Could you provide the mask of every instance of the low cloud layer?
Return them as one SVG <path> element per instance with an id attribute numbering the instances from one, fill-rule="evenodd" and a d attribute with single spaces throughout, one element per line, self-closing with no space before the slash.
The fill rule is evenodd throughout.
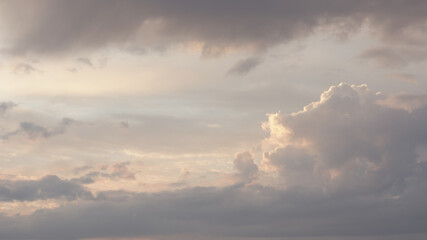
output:
<path id="1" fill-rule="evenodd" d="M 93 198 L 92 194 L 82 186 L 74 182 L 63 180 L 54 175 L 50 175 L 38 180 L 19 180 L 15 181 L 7 180 L 0 180 L 0 201 L 8 202 L 15 201 L 32 201 L 54 199 L 58 199 L 75 200 L 81 198 L 88 199 Z"/>
<path id="2" fill-rule="evenodd" d="M 424 208 L 425 196 L 422 192 L 412 192 L 399 199 L 395 199 L 360 195 L 356 197 L 345 195 L 340 196 L 326 195 L 321 192 L 281 191 L 259 186 L 244 187 L 237 185 L 225 188 L 196 188 L 153 194 L 132 194 L 127 198 L 117 201 L 108 200 L 83 202 L 77 205 L 64 206 L 56 209 L 39 211 L 29 216 L 0 217 L 1 225 L 0 237 L 7 239 L 59 239 L 66 235 L 68 239 L 115 237 L 153 237 L 167 235 L 172 239 L 180 235 L 212 237 L 219 239 L 229 237 L 252 238 L 276 238 L 320 236 L 339 236 L 344 239 L 354 236 L 376 236 L 380 239 L 388 239 L 389 235 L 426 234 L 424 224 L 427 219 L 427 213 Z"/>

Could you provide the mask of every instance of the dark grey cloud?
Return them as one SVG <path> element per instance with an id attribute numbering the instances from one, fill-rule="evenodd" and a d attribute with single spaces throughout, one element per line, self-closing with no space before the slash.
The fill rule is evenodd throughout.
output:
<path id="1" fill-rule="evenodd" d="M 59 125 L 54 128 L 50 129 L 46 128 L 34 123 L 30 122 L 21 122 L 19 127 L 18 129 L 11 132 L 7 133 L 2 136 L 3 139 L 7 139 L 14 136 L 22 134 L 29 138 L 30 139 L 35 140 L 39 138 L 49 138 L 58 135 L 63 134 L 68 126 L 75 122 L 73 119 L 65 118 L 64 118 Z"/>
<path id="2" fill-rule="evenodd" d="M 29 1 L 5 1 L 1 8 L 2 23 L 6 33 L 8 47 L 2 52 L 19 53 L 33 52 L 49 54 L 103 47 L 117 44 L 130 43 L 141 48 L 163 49 L 178 43 L 199 42 L 203 43 L 203 55 L 215 55 L 230 47 L 246 47 L 259 50 L 307 36 L 319 29 L 331 29 L 340 35 L 347 35 L 365 25 L 369 25 L 370 29 L 382 40 L 392 43 L 401 43 L 413 45 L 425 45 L 426 18 L 427 2 L 414 0 L 406 1 L 368 0 L 356 1 L 321 0 L 317 1 L 288 1 L 270 0 L 261 2 L 241 0 L 229 1 L 188 0 L 182 1 L 163 0 L 159 1 L 147 0 L 140 1 L 130 0 L 120 1 L 114 0 L 64 1 L 42 0 L 27 2 Z"/>
<path id="3" fill-rule="evenodd" d="M 229 71 L 230 74 L 243 75 L 244 75 L 248 73 L 262 63 L 262 60 L 259 58 L 255 57 L 251 57 L 251 58 L 244 59 L 237 62 Z"/>
<path id="4" fill-rule="evenodd" d="M 0 201 L 4 201 L 8 202 L 15 201 L 31 201 L 53 199 L 61 199 L 74 200 L 82 198 L 87 199 L 92 199 L 93 197 L 91 193 L 82 186 L 74 182 L 63 180 L 54 175 L 48 175 L 39 180 L 20 180 L 16 181 L 6 180 L 0 180 Z"/>
<path id="5" fill-rule="evenodd" d="M 267 187 L 237 185 L 224 188 L 193 188 L 153 194 L 135 194 L 117 191 L 104 193 L 108 196 L 105 200 L 83 202 L 54 209 L 38 211 L 29 216 L 1 216 L 0 235 L 1 239 L 46 239 L 64 239 L 62 236 L 72 239 L 114 237 L 151 237 L 168 235 L 170 239 L 176 239 L 181 235 L 198 235 L 218 239 L 229 237 L 273 239 L 286 239 L 290 237 L 336 237 L 337 240 L 360 236 L 375 236 L 384 239 L 398 235 L 419 234 L 426 237 L 426 230 L 424 224 L 427 219 L 427 214 L 424 204 L 426 197 L 423 191 L 409 191 L 403 198 L 395 199 L 384 196 L 336 196 L 326 195 L 320 191 L 315 192 L 295 191 L 281 191 Z M 425 183 L 419 190 L 426 189 Z"/>

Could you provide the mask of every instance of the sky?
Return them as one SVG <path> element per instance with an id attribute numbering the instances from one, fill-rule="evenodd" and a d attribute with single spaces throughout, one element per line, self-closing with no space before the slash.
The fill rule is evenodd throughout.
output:
<path id="1" fill-rule="evenodd" d="M 421 240 L 427 237 L 427 93 L 427 2 L 415 0 L 265 0 L 261 1 L 249 0 L 0 0 L 0 239 L 9 240 L 334 240 Z"/>

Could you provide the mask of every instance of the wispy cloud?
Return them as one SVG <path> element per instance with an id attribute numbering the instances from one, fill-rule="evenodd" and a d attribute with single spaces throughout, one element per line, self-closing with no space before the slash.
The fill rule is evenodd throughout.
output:
<path id="1" fill-rule="evenodd" d="M 28 63 L 24 63 L 20 62 L 21 63 L 16 63 L 12 65 L 12 69 L 13 73 L 17 74 L 22 73 L 27 74 L 31 74 L 31 73 L 39 71 L 39 70 L 35 68 L 35 67 Z"/>
<path id="2" fill-rule="evenodd" d="M 9 101 L 7 102 L 0 102 L 0 115 L 6 114 L 5 113 L 5 112 L 17 106 L 17 104 L 13 102 Z"/>
<path id="3" fill-rule="evenodd" d="M 93 67 L 93 63 L 92 63 L 91 59 L 83 57 L 79 57 L 81 58 L 77 58 L 76 61 L 77 62 L 84 65 L 91 67 Z"/>
<path id="4" fill-rule="evenodd" d="M 64 198 L 68 200 L 74 200 L 80 198 L 89 199 L 93 198 L 92 194 L 82 186 L 76 183 L 69 181 L 60 179 L 60 178 L 54 175 L 48 175 L 39 180 L 19 180 L 15 181 L 7 180 L 0 180 L 0 201 L 31 201 L 53 199 L 59 199 Z"/>
<path id="5" fill-rule="evenodd" d="M 64 133 L 67 127 L 76 122 L 72 119 L 66 118 L 64 118 L 59 125 L 54 128 L 50 129 L 48 129 L 32 122 L 21 122 L 19 128 L 13 131 L 7 133 L 2 136 L 3 139 L 8 139 L 14 136 L 21 134 L 23 134 L 30 139 L 35 140 L 39 138 L 49 138 L 54 136 L 59 135 Z"/>
<path id="6" fill-rule="evenodd" d="M 237 62 L 229 71 L 230 74 L 240 75 L 244 75 L 247 74 L 258 66 L 262 63 L 262 59 L 258 57 L 253 57 L 245 59 L 244 59 Z"/>

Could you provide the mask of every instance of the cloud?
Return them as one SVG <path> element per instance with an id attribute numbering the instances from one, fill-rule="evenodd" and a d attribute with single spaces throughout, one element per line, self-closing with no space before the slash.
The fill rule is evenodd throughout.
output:
<path id="1" fill-rule="evenodd" d="M 119 123 L 121 127 L 126 129 L 130 127 L 128 122 L 123 121 L 119 121 L 121 122 Z"/>
<path id="2" fill-rule="evenodd" d="M 121 162 L 119 163 L 115 163 L 112 167 L 112 173 L 111 175 L 113 178 L 116 177 L 127 179 L 135 179 L 135 175 L 134 173 L 129 171 L 128 167 L 130 164 L 130 162 Z"/>
<path id="3" fill-rule="evenodd" d="M 5 112 L 17 106 L 14 102 L 9 101 L 7 102 L 0 102 L 0 115 L 6 114 L 5 113 Z"/>
<path id="4" fill-rule="evenodd" d="M 124 50 L 122 51 L 135 55 L 144 55 L 148 54 L 148 53 L 147 49 L 137 46 L 128 46 L 123 48 L 120 50 Z"/>
<path id="5" fill-rule="evenodd" d="M 29 216 L 0 216 L 0 237 L 4 239 L 45 239 L 43 240 L 60 239 L 66 235 L 67 239 L 100 238 L 153 237 L 169 235 L 169 239 L 180 239 L 179 235 L 192 235 L 218 239 L 229 237 L 272 239 L 278 238 L 303 237 L 307 239 L 318 239 L 310 236 L 336 237 L 334 239 L 352 239 L 362 236 L 369 238 L 375 236 L 383 240 L 399 235 L 418 234 L 425 237 L 426 231 L 423 224 L 427 218 L 427 213 L 424 207 L 425 192 L 412 192 L 402 199 L 383 198 L 336 196 L 325 195 L 320 192 L 312 193 L 293 191 L 285 192 L 266 187 L 234 185 L 224 188 L 193 188 L 153 194 L 131 194 L 123 192 L 109 192 L 110 196 L 116 194 L 116 198 L 112 200 L 86 201 L 49 210 L 40 210 Z"/>
<path id="6" fill-rule="evenodd" d="M 78 58 L 77 57 L 76 61 L 87 66 L 92 67 L 93 67 L 93 63 L 92 63 L 91 59 L 82 57 Z"/>
<path id="7" fill-rule="evenodd" d="M 333 192 L 348 192 L 348 194 L 374 194 L 386 193 L 397 197 L 404 192 L 408 179 L 412 178 L 417 170 L 424 168 L 425 162 L 419 162 L 417 149 L 427 147 L 427 133 L 424 126 L 427 119 L 427 107 L 421 99 L 407 97 L 406 102 L 418 102 L 418 107 L 411 112 L 401 110 L 395 107 L 391 108 L 386 104 L 377 104 L 387 98 L 381 94 L 375 94 L 368 89 L 366 85 L 357 86 L 345 84 L 339 84 L 322 93 L 320 100 L 307 105 L 302 111 L 284 116 L 277 114 L 270 115 L 270 121 L 264 125 L 270 132 L 273 137 L 270 142 L 275 142 L 279 147 L 265 154 L 266 161 L 277 168 L 285 180 L 286 185 L 293 187 L 321 188 Z M 401 96 L 400 100 L 405 98 Z"/>
<path id="8" fill-rule="evenodd" d="M 411 112 L 416 109 L 425 106 L 427 103 L 427 95 L 423 94 L 418 94 L 420 95 L 405 93 L 401 93 L 399 94 L 394 94 L 390 95 L 383 99 L 378 100 L 377 103 L 391 108 L 402 109 L 406 110 L 410 112 Z"/>
<path id="9" fill-rule="evenodd" d="M 27 63 L 17 63 L 13 65 L 12 68 L 13 73 L 17 74 L 19 73 L 30 74 L 34 72 L 38 71 L 36 68 L 31 65 Z"/>
<path id="10" fill-rule="evenodd" d="M 184 187 L 188 185 L 188 179 L 191 174 L 191 173 L 188 169 L 182 168 L 181 169 L 181 174 L 180 178 L 176 181 L 169 184 L 169 187 L 175 188 Z"/>
<path id="11" fill-rule="evenodd" d="M 393 50 L 388 48 L 372 48 L 374 49 L 369 49 L 359 55 L 360 58 L 370 60 L 372 61 L 379 66 L 384 67 L 391 67 L 402 66 L 406 65 L 406 61 L 397 53 Z"/>
<path id="12" fill-rule="evenodd" d="M 83 184 L 90 184 L 96 182 L 97 179 L 101 178 L 105 178 L 115 180 L 120 179 L 131 180 L 135 180 L 135 172 L 131 171 L 128 167 L 130 164 L 130 162 L 120 162 L 114 164 L 110 166 L 103 166 L 95 170 L 91 170 L 95 168 L 90 166 L 85 166 L 75 169 L 74 172 L 76 174 L 84 173 L 83 175 L 75 178 L 71 179 L 71 181 L 76 182 Z"/>
<path id="13" fill-rule="evenodd" d="M 427 57 L 427 52 L 424 50 L 417 47 L 415 48 L 398 48 L 382 47 L 377 48 L 371 48 L 366 50 L 357 57 L 366 60 L 371 61 L 378 66 L 391 68 L 392 67 L 402 67 L 407 65 L 411 63 L 415 63 L 424 61 Z"/>
<path id="14" fill-rule="evenodd" d="M 418 83 L 419 81 L 419 77 L 413 74 L 403 73 L 394 73 L 396 74 L 392 74 L 389 76 L 399 81 L 402 81 L 412 83 Z"/>
<path id="15" fill-rule="evenodd" d="M 262 63 L 262 60 L 259 58 L 251 57 L 253 58 L 249 58 L 238 61 L 229 71 L 230 74 L 240 75 L 244 75 L 248 73 Z"/>
<path id="16" fill-rule="evenodd" d="M 259 170 L 257 165 L 255 163 L 253 157 L 251 153 L 246 151 L 247 152 L 241 152 L 236 154 L 233 162 L 234 166 L 234 167 L 238 172 L 237 176 L 244 182 L 249 182 L 255 179 L 257 176 Z"/>
<path id="17" fill-rule="evenodd" d="M 39 138 L 49 138 L 53 136 L 59 135 L 64 133 L 67 127 L 76 122 L 72 119 L 66 118 L 64 118 L 58 126 L 54 128 L 50 129 L 41 126 L 31 122 L 22 122 L 20 123 L 20 127 L 18 129 L 11 132 L 7 133 L 2 136 L 3 139 L 7 139 L 14 136 L 21 134 L 23 134 L 32 140 L 35 140 Z"/>
<path id="18" fill-rule="evenodd" d="M 6 202 L 17 201 L 31 201 L 63 198 L 69 200 L 73 200 L 81 198 L 88 199 L 94 198 L 91 193 L 79 184 L 69 181 L 60 179 L 60 178 L 54 175 L 48 175 L 39 180 L 20 180 L 16 181 L 4 180 L 0 180 L 0 201 Z"/>
<path id="19" fill-rule="evenodd" d="M 311 240 L 327 239 L 350 240 L 424 239 L 427 235 L 425 224 L 427 220 L 427 160 L 424 155 L 418 154 L 419 150 L 427 148 L 427 105 L 422 101 L 411 112 L 379 103 L 393 97 L 373 92 L 365 85 L 340 84 L 332 87 L 321 94 L 320 100 L 307 105 L 300 111 L 288 114 L 271 114 L 263 127 L 271 133 L 265 148 L 263 164 L 267 164 L 277 171 L 278 180 L 270 184 L 253 181 L 249 185 L 245 182 L 223 187 L 194 187 L 154 193 L 115 191 L 100 192 L 93 200 L 79 199 L 77 203 L 62 205 L 57 208 L 37 211 L 30 215 L 0 216 L 0 239 L 20 240 L 31 239 L 53 240 L 66 238 L 72 240 L 98 238 L 153 238 L 182 239 L 186 236 L 202 239 L 282 239 L 303 238 Z M 253 157 L 249 152 L 243 152 L 235 155 L 234 167 L 242 177 L 249 179 L 256 174 L 271 174 L 257 170 Z M 120 163 L 107 169 L 121 176 L 127 176 L 128 163 Z M 417 96 L 399 96 L 393 101 L 418 102 Z M 92 167 L 77 168 L 78 173 L 90 172 Z"/>
<path id="20" fill-rule="evenodd" d="M 168 0 L 156 1 L 148 0 L 140 1 L 128 0 L 119 2 L 114 0 L 66 1 L 40 0 L 29 3 L 22 1 L 9 2 L 1 7 L 1 21 L 9 40 L 3 52 L 18 54 L 30 52 L 42 54 L 58 54 L 73 51 L 79 51 L 117 45 L 134 46 L 143 49 L 164 49 L 179 44 L 199 44 L 204 55 L 217 55 L 232 48 L 244 48 L 259 51 L 279 44 L 306 37 L 318 30 L 331 31 L 344 36 L 367 25 L 381 40 L 392 43 L 416 45 L 425 45 L 426 17 L 424 13 L 427 9 L 427 4 L 422 1 L 408 1 L 364 0 L 355 2 L 351 1 L 322 0 L 316 1 L 267 1 L 260 5 L 258 1 L 237 0 L 232 2 L 223 0 L 213 2 L 206 0 L 199 1 L 187 0 L 178 2 Z"/>

